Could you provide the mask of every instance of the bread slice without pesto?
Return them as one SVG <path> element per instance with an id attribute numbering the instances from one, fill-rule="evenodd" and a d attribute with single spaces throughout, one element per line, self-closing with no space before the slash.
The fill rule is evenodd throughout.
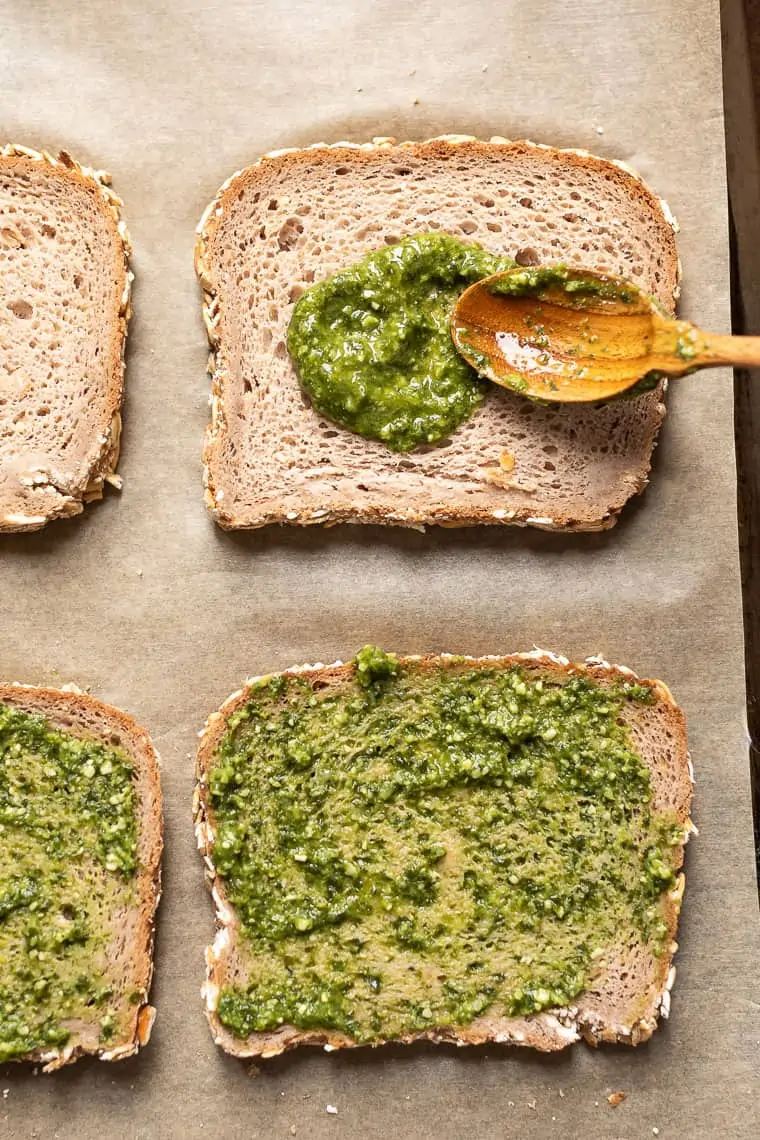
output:
<path id="1" fill-rule="evenodd" d="M 163 847 L 162 799 L 158 755 L 148 734 L 129 715 L 78 690 L 69 691 L 14 684 L 0 684 L 0 704 L 43 719 L 53 729 L 82 740 L 101 744 L 126 754 L 133 767 L 132 780 L 136 794 L 137 826 L 137 860 L 133 878 L 133 900 L 127 908 L 105 914 L 106 943 L 98 966 L 111 992 L 105 1004 L 93 1009 L 92 1014 L 66 1023 L 70 1038 L 60 1047 L 39 1049 L 11 1059 L 40 1063 L 50 1072 L 89 1054 L 105 1061 L 116 1061 L 134 1054 L 149 1041 L 156 1011 L 148 1000 L 153 972 L 153 950 L 156 913 L 161 894 L 161 859 Z M 105 1013 L 114 1019 L 115 1032 L 105 1044 L 101 1035 L 101 1019 Z M 93 894 L 99 892 L 97 879 L 92 884 Z"/>
<path id="2" fill-rule="evenodd" d="M 558 150 L 525 142 L 450 136 L 421 143 L 396 144 L 392 139 L 275 152 L 229 178 L 205 212 L 198 229 L 196 269 L 204 291 L 204 314 L 211 345 L 211 417 L 204 448 L 206 503 L 224 528 L 251 528 L 275 522 L 301 525 L 352 522 L 406 525 L 526 524 L 546 529 L 597 530 L 613 525 L 627 500 L 646 486 L 652 452 L 664 414 L 663 389 L 603 406 L 540 406 L 492 384 L 481 407 L 446 440 L 402 455 L 318 416 L 301 388 L 285 344 L 294 303 L 307 287 L 360 260 L 369 252 L 414 233 L 445 232 L 526 265 L 565 262 L 609 271 L 633 281 L 673 313 L 680 276 L 670 211 L 629 168 L 579 151 Z"/>
<path id="3" fill-rule="evenodd" d="M 51 520 L 79 514 L 87 501 L 102 498 L 104 483 L 121 484 L 115 472 L 119 451 L 125 343 L 130 306 L 129 238 L 120 216 L 121 201 L 110 188 L 108 174 L 82 167 L 63 151 L 56 157 L 23 146 L 0 146 L 0 531 L 36 531 Z"/>
<path id="4" fill-rule="evenodd" d="M 667 929 L 664 953 L 656 954 L 650 945 L 627 938 L 606 951 L 588 989 L 569 1006 L 520 1017 L 480 1016 L 465 1026 L 443 1025 L 391 1039 L 402 1044 L 420 1040 L 460 1045 L 498 1043 L 526 1046 L 545 1052 L 558 1051 L 582 1038 L 591 1044 L 620 1042 L 635 1045 L 647 1040 L 670 1010 L 670 991 L 675 978 L 676 929 L 685 882 L 684 873 L 678 873 L 674 888 L 663 895 L 662 910 Z M 253 678 L 210 716 L 200 736 L 194 808 L 197 843 L 204 860 L 207 883 L 215 905 L 217 933 L 206 953 L 206 979 L 202 992 L 214 1041 L 226 1051 L 238 1057 L 271 1057 L 300 1045 L 319 1045 L 329 1050 L 356 1046 L 359 1042 L 330 1028 L 302 1030 L 291 1024 L 239 1038 L 221 1022 L 217 1010 L 221 989 L 232 984 L 245 987 L 252 962 L 238 915 L 228 898 L 224 879 L 217 874 L 214 862 L 215 818 L 209 795 L 209 779 L 232 716 L 254 697 L 254 687 L 263 678 Z M 642 680 L 653 696 L 650 704 L 626 702 L 622 712 L 634 750 L 650 771 L 653 811 L 674 814 L 685 838 L 672 854 L 677 871 L 682 866 L 684 845 L 691 831 L 692 774 L 687 748 L 685 718 L 665 684 L 656 680 Z M 557 684 L 582 674 L 603 688 L 638 679 L 631 670 L 594 659 L 576 665 L 555 654 L 537 650 L 530 653 L 478 658 L 439 656 L 399 658 L 400 666 L 421 671 L 520 667 L 529 678 Z M 308 679 L 315 693 L 350 691 L 355 666 L 338 662 L 329 666 L 318 665 L 295 667 L 284 674 Z M 382 1039 L 371 1042 L 377 1046 L 389 1042 Z"/>

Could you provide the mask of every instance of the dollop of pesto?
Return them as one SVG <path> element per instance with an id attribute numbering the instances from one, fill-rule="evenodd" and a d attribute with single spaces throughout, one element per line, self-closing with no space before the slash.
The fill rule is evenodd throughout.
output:
<path id="1" fill-rule="evenodd" d="M 379 440 L 395 451 L 402 452 L 443 439 L 469 417 L 482 401 L 487 386 L 455 350 L 450 333 L 450 316 L 458 295 L 472 282 L 513 266 L 512 260 L 494 256 L 475 244 L 466 244 L 444 233 L 427 233 L 406 238 L 395 245 L 377 250 L 356 264 L 307 289 L 294 308 L 286 341 L 302 384 L 318 413 L 363 436 Z"/>
<path id="2" fill-rule="evenodd" d="M 339 689 L 314 687 L 307 676 L 278 677 L 260 683 L 230 722 L 209 778 L 215 866 L 241 920 L 248 983 L 224 987 L 217 1003 L 220 1020 L 237 1036 L 287 1025 L 341 1029 L 361 1043 L 441 1025 L 465 1026 L 482 1014 L 514 1016 L 565 1005 L 588 986 L 603 950 L 627 938 L 643 939 L 659 953 L 666 935 L 662 892 L 674 884 L 675 848 L 683 838 L 675 818 L 653 811 L 649 771 L 635 751 L 621 713 L 630 702 L 652 701 L 650 688 L 633 683 L 603 688 L 581 674 L 562 681 L 533 671 L 477 667 L 453 659 L 446 668 L 415 666 L 367 646 L 357 659 L 354 677 Z"/>
<path id="3" fill-rule="evenodd" d="M 356 654 L 355 665 L 357 682 L 364 687 L 368 688 L 379 680 L 397 676 L 399 669 L 398 659 L 395 654 L 388 653 L 375 646 L 367 645 Z"/>
<path id="4" fill-rule="evenodd" d="M 116 909 L 129 907 L 137 853 L 136 797 L 130 761 L 121 751 L 59 731 L 43 719 L 0 704 L 0 1063 L 38 1049 L 63 1046 L 70 1035 L 70 1024 L 81 1017 L 93 1022 L 93 1011 L 106 1007 L 111 991 L 106 980 L 108 947 L 105 925 Z M 116 1018 L 107 1012 L 99 1019 L 101 1040 L 106 1043 L 116 1031 Z"/>

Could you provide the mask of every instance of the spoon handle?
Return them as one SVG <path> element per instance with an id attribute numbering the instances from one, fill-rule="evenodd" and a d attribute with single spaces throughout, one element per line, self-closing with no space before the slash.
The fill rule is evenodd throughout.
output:
<path id="1" fill-rule="evenodd" d="M 722 335 L 707 333 L 701 333 L 700 349 L 693 359 L 693 367 L 707 367 L 721 364 L 740 366 L 760 366 L 760 337 Z"/>

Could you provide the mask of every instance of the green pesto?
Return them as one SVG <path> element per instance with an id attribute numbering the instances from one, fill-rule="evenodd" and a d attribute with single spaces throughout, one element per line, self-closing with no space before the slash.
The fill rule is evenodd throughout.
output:
<path id="1" fill-rule="evenodd" d="M 629 702 L 652 701 L 650 688 L 634 683 L 604 689 L 582 675 L 562 682 L 517 669 L 476 668 L 461 660 L 423 671 L 369 646 L 357 656 L 354 676 L 339 690 L 314 690 L 306 675 L 259 682 L 245 705 L 232 716 L 209 779 L 215 865 L 242 925 L 250 983 L 222 989 L 217 1010 L 221 1021 L 237 1036 L 286 1024 L 342 1030 L 362 1042 L 419 1031 L 434 1025 L 467 1025 L 482 1013 L 511 1016 L 566 1004 L 588 986 L 598 953 L 621 937 L 642 937 L 661 953 L 665 930 L 662 892 L 674 884 L 674 849 L 683 837 L 674 818 L 653 812 L 648 769 L 634 750 L 619 713 Z"/>
<path id="2" fill-rule="evenodd" d="M 654 370 L 647 373 L 638 381 L 615 399 L 630 399 L 657 389 L 664 379 L 666 379 L 666 375 L 660 371 Z"/>
<path id="3" fill-rule="evenodd" d="M 518 297 L 535 296 L 539 298 L 549 289 L 560 289 L 566 293 L 577 295 L 576 300 L 581 304 L 584 298 L 620 301 L 627 304 L 635 301 L 640 293 L 634 285 L 620 285 L 613 279 L 600 278 L 560 264 L 526 269 L 511 272 L 488 286 L 491 294 Z"/>
<path id="4" fill-rule="evenodd" d="M 470 283 L 514 265 L 511 260 L 494 256 L 475 244 L 465 244 L 446 234 L 429 233 L 409 237 L 394 245 L 377 250 L 358 263 L 309 288 L 296 303 L 288 331 L 287 345 L 303 386 L 318 412 L 360 435 L 381 441 L 394 451 L 402 452 L 444 439 L 472 414 L 484 397 L 486 386 L 453 347 L 449 319 L 456 299 Z"/>
<path id="5" fill-rule="evenodd" d="M 130 761 L 119 750 L 63 733 L 40 717 L 0 704 L 0 1063 L 30 1052 L 63 1046 L 69 1037 L 68 1020 L 83 1017 L 93 1021 L 93 1010 L 105 1006 L 111 992 L 105 976 L 107 941 L 102 914 L 130 903 L 137 853 L 137 806 Z M 100 1019 L 101 1039 L 106 1044 L 114 1034 L 115 1018 L 106 1011 Z"/>
<path id="6" fill-rule="evenodd" d="M 703 352 L 707 349 L 704 341 L 700 339 L 700 333 L 696 328 L 690 327 L 680 335 L 677 340 L 675 351 L 676 356 L 681 360 L 688 363 L 692 361 Z"/>

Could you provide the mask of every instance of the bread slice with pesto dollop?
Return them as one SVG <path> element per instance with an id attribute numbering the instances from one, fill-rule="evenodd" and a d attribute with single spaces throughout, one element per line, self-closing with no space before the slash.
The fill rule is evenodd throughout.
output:
<path id="1" fill-rule="evenodd" d="M 691 779 L 683 714 L 662 682 L 638 679 L 631 671 L 593 659 L 581 665 L 542 651 L 498 657 L 401 657 L 366 646 L 350 664 L 305 666 L 250 681 L 207 720 L 199 746 L 195 803 L 196 832 L 216 910 L 217 934 L 206 955 L 205 1004 L 215 1042 L 234 1055 L 269 1057 L 304 1043 L 334 1048 L 427 1040 L 460 1044 L 502 1042 L 555 1051 L 579 1039 L 637 1044 L 650 1036 L 670 1007 L 676 928 L 684 886 L 683 851 L 690 832 Z"/>
<path id="2" fill-rule="evenodd" d="M 629 400 L 581 406 L 542 406 L 478 377 L 452 348 L 448 319 L 458 295 L 477 277 L 511 265 L 573 264 L 627 278 L 673 313 L 680 283 L 674 220 L 667 207 L 625 164 L 523 141 L 447 136 L 422 142 L 397 143 L 390 138 L 276 151 L 226 180 L 197 227 L 196 268 L 204 293 L 204 315 L 211 345 L 211 417 L 204 448 L 206 505 L 224 528 L 252 528 L 274 523 L 314 525 L 348 522 L 406 526 L 504 524 L 587 531 L 612 527 L 627 501 L 646 486 L 654 444 L 665 412 L 663 385 Z"/>
<path id="3" fill-rule="evenodd" d="M 89 1054 L 111 1062 L 134 1054 L 149 1038 L 156 1010 L 148 1003 L 153 966 L 154 920 L 159 899 L 162 844 L 162 804 L 157 754 L 147 733 L 126 714 L 83 693 L 5 684 L 0 685 L 0 1062 L 30 1060 L 51 1071 Z"/>

